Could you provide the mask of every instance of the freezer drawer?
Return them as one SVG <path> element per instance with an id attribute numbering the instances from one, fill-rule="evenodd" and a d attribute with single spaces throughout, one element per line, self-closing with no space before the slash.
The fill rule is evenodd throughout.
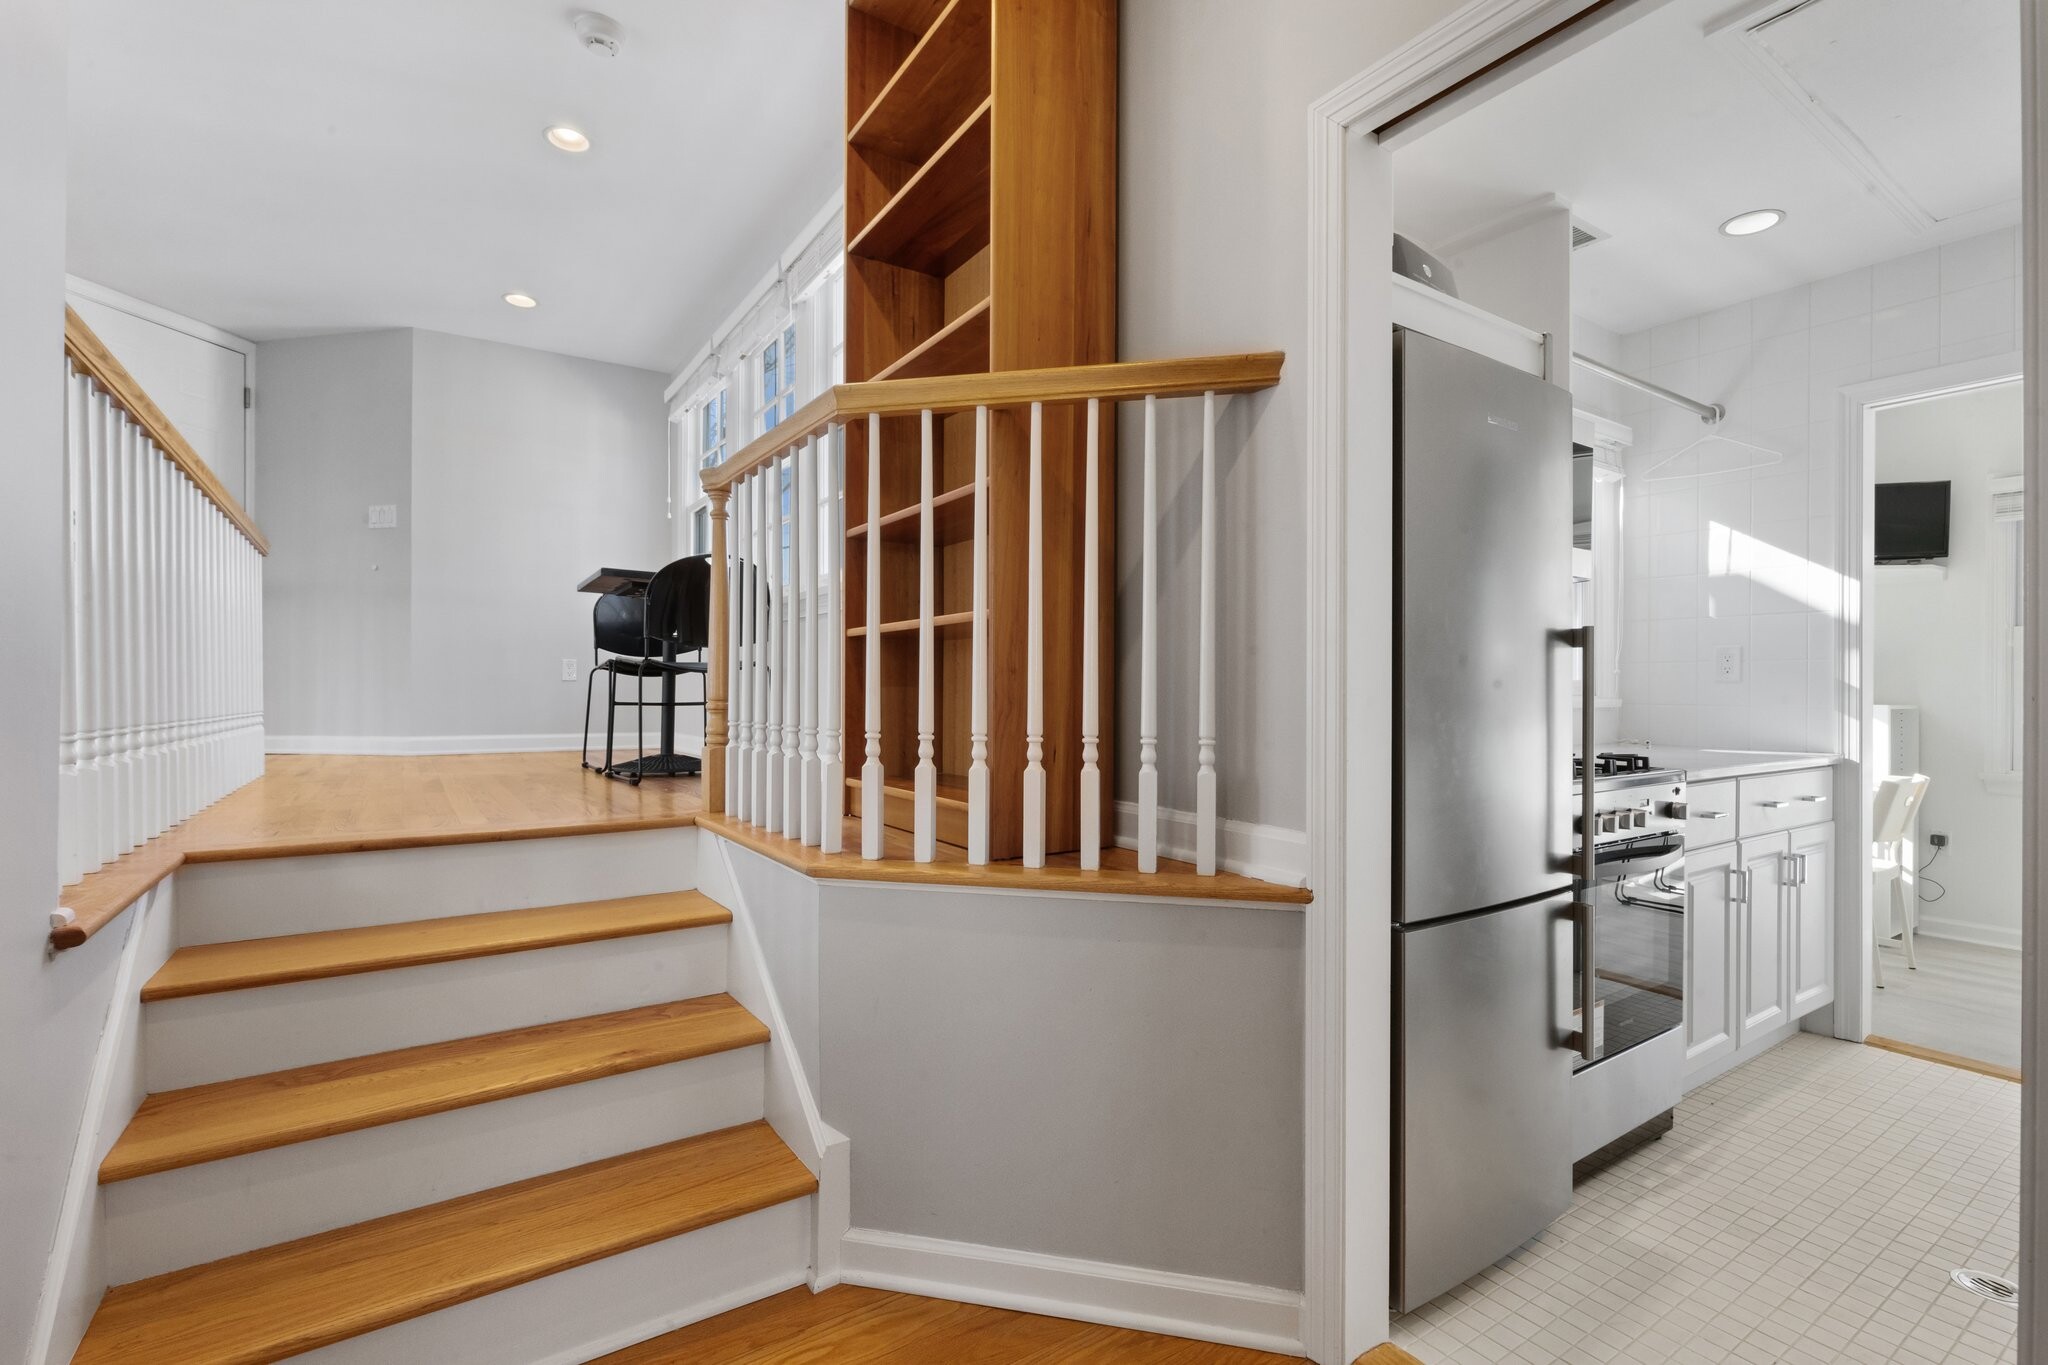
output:
<path id="1" fill-rule="evenodd" d="M 1572 961 L 1568 895 L 1394 931 L 1396 986 L 1394 1307 L 1410 1311 L 1465 1281 L 1544 1229 L 1568 1207 L 1571 1196 L 1572 1128 L 1568 1104 L 1572 1053 L 1565 1048 Z"/>

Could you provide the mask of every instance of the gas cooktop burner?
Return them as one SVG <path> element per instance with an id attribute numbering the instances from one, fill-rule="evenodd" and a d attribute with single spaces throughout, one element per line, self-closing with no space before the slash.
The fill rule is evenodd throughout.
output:
<path id="1" fill-rule="evenodd" d="M 1651 763 L 1647 754 L 1623 752 L 1604 752 L 1593 755 L 1593 776 L 1598 777 L 1610 777 L 1651 771 Z M 1575 781 L 1582 780 L 1585 775 L 1585 759 L 1575 756 L 1573 760 L 1573 777 Z"/>

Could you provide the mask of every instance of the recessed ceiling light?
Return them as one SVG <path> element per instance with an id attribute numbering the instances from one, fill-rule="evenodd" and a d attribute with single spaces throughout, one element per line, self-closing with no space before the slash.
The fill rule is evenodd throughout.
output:
<path id="1" fill-rule="evenodd" d="M 537 300 L 527 294 L 516 292 L 511 292 L 504 295 L 504 301 L 515 307 L 523 309 L 531 309 L 537 306 Z"/>
<path id="2" fill-rule="evenodd" d="M 554 125 L 545 129 L 545 136 L 548 142 L 559 150 L 572 153 L 580 153 L 588 150 L 591 145 L 589 137 L 578 129 L 565 125 Z"/>
<path id="3" fill-rule="evenodd" d="M 1737 214 L 1720 224 L 1720 233 L 1731 236 L 1743 236 L 1754 235 L 1768 230 L 1780 224 L 1786 216 L 1782 210 L 1772 209 L 1760 209 Z"/>

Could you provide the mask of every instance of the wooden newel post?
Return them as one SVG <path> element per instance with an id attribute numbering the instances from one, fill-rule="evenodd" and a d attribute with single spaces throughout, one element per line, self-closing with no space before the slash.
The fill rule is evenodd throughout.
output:
<path id="1" fill-rule="evenodd" d="M 726 533 L 729 487 L 709 489 L 712 573 L 708 629 L 710 658 L 706 682 L 705 730 L 701 769 L 704 808 L 713 814 L 724 812 L 726 805 L 727 733 L 729 650 L 727 616 L 731 591 Z"/>

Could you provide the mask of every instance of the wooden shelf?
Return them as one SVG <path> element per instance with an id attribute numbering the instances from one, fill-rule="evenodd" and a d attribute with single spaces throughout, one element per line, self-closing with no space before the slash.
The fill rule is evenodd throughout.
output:
<path id="1" fill-rule="evenodd" d="M 925 378 L 935 376 L 987 372 L 989 368 L 989 334 L 990 300 L 984 297 L 965 312 L 872 377 L 877 380 Z"/>
<path id="2" fill-rule="evenodd" d="M 944 8 L 946 0 L 850 0 L 850 7 L 893 27 L 912 34 L 923 33 L 931 24 L 935 16 Z"/>
<path id="3" fill-rule="evenodd" d="M 950 544 L 971 538 L 973 533 L 974 485 L 970 483 L 937 495 L 933 499 L 935 544 Z M 890 542 L 914 542 L 919 539 L 921 528 L 921 505 L 914 504 L 886 515 L 879 520 L 882 538 Z M 867 524 L 861 523 L 847 529 L 848 540 L 863 538 L 867 532 Z"/>
<path id="4" fill-rule="evenodd" d="M 848 255 L 872 259 L 928 275 L 949 273 L 990 242 L 990 165 L 993 98 L 984 100 L 847 246 Z"/>
<path id="5" fill-rule="evenodd" d="M 942 630 L 971 625 L 973 617 L 972 610 L 933 616 L 934 630 Z M 887 635 L 917 632 L 920 626 L 919 618 L 883 622 L 879 634 Z M 863 637 L 868 633 L 865 625 L 849 627 L 847 634 L 849 638 Z"/>
<path id="6" fill-rule="evenodd" d="M 913 164 L 922 163 L 977 105 L 989 99 L 991 91 L 990 0 L 950 0 L 848 134 L 848 142 Z"/>

